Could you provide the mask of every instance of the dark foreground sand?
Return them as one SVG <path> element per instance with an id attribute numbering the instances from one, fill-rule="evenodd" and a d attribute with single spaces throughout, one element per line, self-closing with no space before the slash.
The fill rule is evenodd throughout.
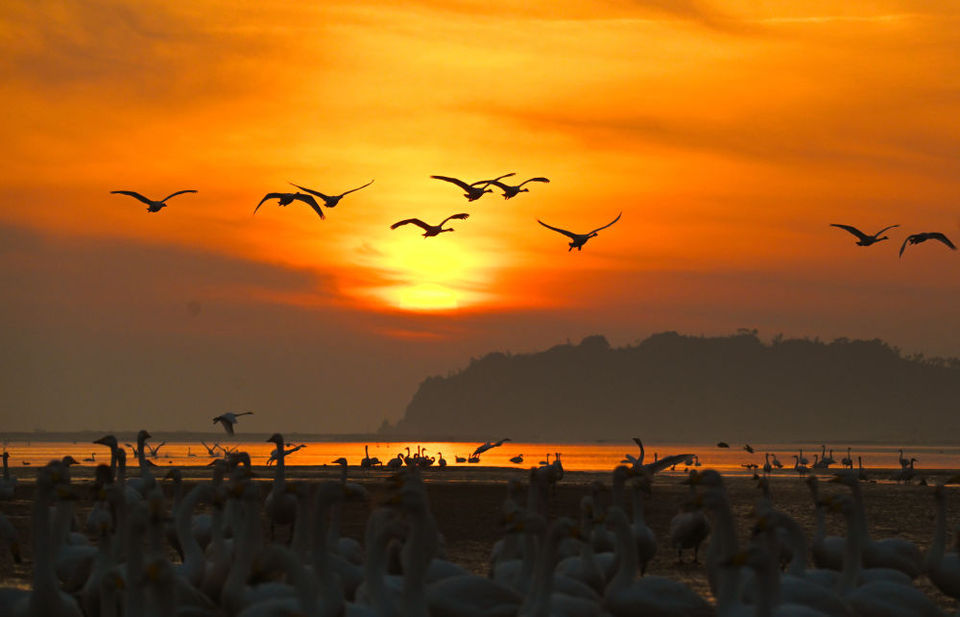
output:
<path id="1" fill-rule="evenodd" d="M 448 558 L 479 574 L 486 574 L 490 549 L 501 536 L 501 504 L 506 494 L 506 478 L 526 479 L 526 472 L 514 469 L 476 469 L 443 471 L 431 468 L 424 472 L 433 511 L 445 538 Z M 874 538 L 899 536 L 915 542 L 925 551 L 932 537 L 934 524 L 934 505 L 930 486 L 866 483 L 863 487 L 871 533 Z M 687 494 L 688 488 L 682 484 L 683 474 L 657 475 L 653 487 L 653 495 L 646 503 L 646 520 L 662 544 L 647 572 L 684 581 L 703 595 L 709 595 L 703 565 L 678 564 L 676 553 L 665 545 L 670 520 Z M 15 501 L 0 502 L 0 508 L 22 533 L 24 564 L 14 565 L 9 554 L 0 555 L 0 580 L 7 585 L 29 585 L 31 561 L 29 519 L 33 485 L 31 479 L 23 478 Z M 344 515 L 343 534 L 361 539 L 369 510 L 387 497 L 386 472 L 350 469 L 350 479 L 366 486 L 372 496 L 368 504 L 347 504 Z M 791 473 L 770 478 L 775 506 L 788 513 L 813 532 L 813 508 L 806 484 Z M 588 483 L 597 479 L 609 482 L 609 474 L 568 472 L 550 499 L 551 514 L 578 518 L 579 501 L 588 491 Z M 753 521 L 751 513 L 757 494 L 756 483 L 748 476 L 732 476 L 725 479 L 740 527 L 741 544 L 746 539 Z M 290 468 L 287 475 L 291 481 L 339 478 L 338 471 L 331 467 L 315 468 Z M 948 498 L 948 522 L 950 531 L 960 522 L 960 489 L 950 486 Z M 945 607 L 954 607 L 953 601 L 939 593 L 924 577 L 916 582 L 922 590 Z M 839 535 L 846 533 L 840 515 L 830 515 L 828 519 L 828 534 Z M 187 490 L 196 479 L 208 477 L 208 469 L 185 470 Z M 83 469 L 74 474 L 74 482 L 82 486 L 90 483 L 90 469 Z M 88 499 L 76 502 L 80 520 L 84 520 L 92 502 Z M 850 492 L 841 486 L 821 482 L 821 493 Z M 272 468 L 256 468 L 266 490 L 273 472 Z M 287 531 L 281 530 L 278 537 L 285 538 Z M 163 481 L 170 495 L 169 481 Z M 937 476 L 929 476 L 931 484 Z"/>

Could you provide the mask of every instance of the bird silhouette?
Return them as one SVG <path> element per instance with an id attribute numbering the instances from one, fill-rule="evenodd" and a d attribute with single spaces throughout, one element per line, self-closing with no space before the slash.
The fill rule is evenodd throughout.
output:
<path id="1" fill-rule="evenodd" d="M 325 207 L 332 208 L 336 206 L 343 197 L 350 193 L 360 190 L 369 186 L 375 181 L 371 179 L 371 181 L 361 186 L 344 192 L 338 195 L 328 195 L 290 182 L 291 185 L 314 196 L 319 197 L 323 200 Z"/>
<path id="2" fill-rule="evenodd" d="M 297 192 L 293 193 L 274 192 L 266 194 L 254 211 L 254 215 L 263 203 L 271 199 L 279 199 L 278 206 L 287 206 L 296 200 L 301 201 L 309 206 L 318 214 L 321 219 L 325 219 L 325 215 L 316 201 L 313 196 Z"/>
<path id="3" fill-rule="evenodd" d="M 583 245 L 591 238 L 597 236 L 597 232 L 610 226 L 617 222 L 622 217 L 622 211 L 614 220 L 607 224 L 591 231 L 585 234 L 578 234 L 559 228 L 544 223 L 538 219 L 538 223 L 547 228 L 567 236 L 571 239 L 569 246 L 568 252 L 574 248 L 581 250 Z"/>
<path id="4" fill-rule="evenodd" d="M 858 238 L 857 245 L 862 246 L 869 246 L 880 241 L 890 239 L 886 236 L 881 236 L 881 234 L 890 229 L 898 227 L 900 225 L 892 225 L 884 228 L 872 235 L 868 235 L 854 227 L 849 225 L 837 224 L 829 224 L 832 226 L 845 230 Z"/>
<path id="5" fill-rule="evenodd" d="M 234 435 L 234 425 L 238 423 L 237 417 L 245 415 L 253 415 L 253 412 L 244 412 L 238 413 L 228 412 L 213 418 L 213 423 L 215 424 L 219 422 L 224 428 L 229 435 Z"/>
<path id="6" fill-rule="evenodd" d="M 493 180 L 488 183 L 498 187 L 503 191 L 504 200 L 513 198 L 521 192 L 529 192 L 529 189 L 521 187 L 530 182 L 535 182 L 550 183 L 549 179 L 544 177 L 535 177 L 524 181 L 518 185 L 509 185 L 502 183 L 497 180 Z"/>
<path id="7" fill-rule="evenodd" d="M 131 196 L 147 205 L 147 211 L 151 213 L 159 212 L 162 208 L 166 207 L 166 201 L 175 196 L 186 193 L 197 193 L 197 190 L 189 189 L 175 192 L 158 201 L 152 200 L 135 191 L 123 190 L 111 191 L 111 194 L 121 194 Z"/>
<path id="8" fill-rule="evenodd" d="M 937 240 L 941 242 L 951 249 L 956 251 L 956 247 L 943 233 L 937 232 L 923 232 L 909 235 L 904 241 L 899 252 L 899 256 L 901 257 L 907 245 L 909 244 L 913 245 L 922 243 L 928 240 Z"/>
<path id="9" fill-rule="evenodd" d="M 464 196 L 469 201 L 473 201 L 478 199 L 488 192 L 493 190 L 488 188 L 489 184 L 507 177 L 516 175 L 512 172 L 503 175 L 491 180 L 482 180 L 469 184 L 456 178 L 438 175 L 432 175 L 431 178 L 440 180 L 454 184 L 461 188 L 465 191 Z"/>
<path id="10" fill-rule="evenodd" d="M 468 218 L 470 214 L 464 213 L 459 213 L 450 216 L 445 219 L 438 225 L 430 225 L 417 218 L 405 219 L 393 224 L 390 228 L 394 230 L 402 226 L 409 224 L 413 224 L 421 227 L 424 231 L 423 238 L 436 236 L 443 232 L 449 232 L 456 231 L 452 228 L 443 228 L 443 224 L 452 219 L 462 220 Z"/>

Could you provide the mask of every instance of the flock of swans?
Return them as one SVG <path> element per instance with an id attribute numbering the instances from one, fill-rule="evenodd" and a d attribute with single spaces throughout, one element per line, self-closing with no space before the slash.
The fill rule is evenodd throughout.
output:
<path id="1" fill-rule="evenodd" d="M 516 174 L 512 172 L 494 178 L 469 183 L 454 177 L 434 175 L 430 178 L 450 183 L 462 189 L 468 202 L 476 201 L 488 193 L 493 193 L 491 186 L 499 188 L 504 199 L 511 199 L 523 192 L 530 192 L 524 185 L 532 182 L 549 183 L 549 179 L 545 177 L 532 177 L 516 185 L 507 184 L 501 181 Z M 265 202 L 276 199 L 279 206 L 286 206 L 298 201 L 310 206 L 322 220 L 327 218 L 316 198 L 320 198 L 325 208 L 334 208 L 344 196 L 372 185 L 374 180 L 365 184 L 336 195 L 328 195 L 291 182 L 290 184 L 299 190 L 295 192 L 271 192 L 266 194 L 254 209 L 254 215 Z M 444 232 L 453 232 L 455 228 L 443 226 L 450 220 L 464 220 L 469 217 L 469 213 L 455 213 L 442 220 L 438 225 L 433 225 L 418 218 L 403 219 L 391 225 L 389 229 L 394 230 L 405 225 L 412 224 L 422 229 L 424 238 L 435 237 Z M 538 223 L 547 228 L 570 238 L 569 252 L 575 248 L 579 251 L 589 239 L 597 236 L 598 232 L 616 223 L 621 217 L 622 211 L 614 220 L 583 235 L 546 224 L 538 219 Z M 125 190 L 110 192 L 130 196 L 146 204 L 148 213 L 156 213 L 166 206 L 166 201 L 172 197 L 185 193 L 197 193 L 195 189 L 178 191 L 159 201 L 152 200 L 135 191 Z"/>
<path id="2" fill-rule="evenodd" d="M 32 504 L 32 589 L 0 588 L 0 617 L 155 616 L 328 617 L 351 616 L 404 617 L 641 617 L 648 616 L 933 617 L 945 614 L 914 582 L 925 576 L 947 596 L 960 599 L 960 556 L 947 548 L 946 484 L 960 482 L 957 475 L 931 489 L 937 513 L 931 544 L 924 556 L 916 545 L 901 538 L 873 539 L 869 533 L 859 475 L 848 467 L 828 481 L 843 488 L 825 496 L 815 475 L 805 477 L 817 519 L 813 535 L 772 502 L 767 478 L 759 478 L 760 493 L 753 506 L 751 538 L 740 541 L 735 510 L 720 472 L 692 469 L 685 481 L 688 497 L 670 523 L 668 537 L 658 538 L 645 521 L 645 505 L 654 498 L 655 474 L 684 453 L 644 464 L 642 455 L 613 470 L 610 486 L 597 480 L 584 487 L 579 521 L 550 515 L 558 478 L 552 465 L 530 468 L 528 486 L 509 480 L 501 515 L 503 537 L 491 547 L 487 577 L 476 575 L 445 559 L 444 543 L 418 465 L 410 465 L 364 485 L 349 480 L 346 460 L 341 458 L 339 479 L 287 481 L 284 460 L 287 451 L 282 434 L 271 435 L 277 462 L 271 483 L 258 482 L 248 454 L 239 450 L 215 461 L 209 478 L 187 488 L 177 468 L 158 479 L 147 459 L 149 432 L 137 435 L 138 477 L 127 477 L 124 450 L 112 434 L 95 441 L 111 449 L 110 464 L 98 465 L 92 484 L 71 482 L 71 456 L 37 469 Z M 672 578 L 646 574 L 657 549 L 676 551 L 679 561 L 688 549 L 698 565 L 704 541 L 703 560 L 712 600 Z M 372 500 L 367 486 L 386 496 L 371 505 L 363 543 L 341 536 L 345 503 Z M 19 561 L 17 530 L 0 514 L 0 537 Z M 75 501 L 92 490 L 94 501 L 80 532 Z M 847 529 L 846 536 L 827 536 L 826 516 L 841 515 Z M 165 496 L 162 484 L 172 482 L 172 500 Z M 477 450 L 500 446 L 504 441 L 483 443 Z M 14 487 L 3 499 L 26 487 Z"/>

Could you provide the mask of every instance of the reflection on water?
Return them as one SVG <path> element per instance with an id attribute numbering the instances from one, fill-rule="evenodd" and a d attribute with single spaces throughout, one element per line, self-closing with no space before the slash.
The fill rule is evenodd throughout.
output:
<path id="1" fill-rule="evenodd" d="M 345 457 L 351 466 L 359 465 L 367 445 L 370 458 L 377 458 L 384 463 L 399 455 L 415 454 L 419 449 L 437 460 L 442 456 L 450 467 L 508 467 L 524 469 L 555 458 L 555 453 L 560 453 L 563 468 L 568 471 L 606 471 L 621 463 L 626 453 L 637 457 L 641 451 L 631 442 L 621 443 L 536 443 L 510 442 L 482 453 L 478 464 L 457 461 L 457 457 L 467 458 L 479 444 L 472 442 L 307 442 L 305 447 L 286 458 L 289 466 L 329 466 L 336 458 Z M 701 465 L 727 472 L 750 472 L 742 466 L 752 463 L 763 466 L 765 453 L 775 454 L 784 466 L 783 472 L 791 472 L 800 447 L 811 465 L 821 452 L 821 445 L 775 444 L 752 443 L 755 453 L 746 452 L 739 443 L 720 449 L 713 444 L 646 444 L 645 462 L 652 462 L 655 457 L 682 453 L 696 455 Z M 11 469 L 40 465 L 69 454 L 86 467 L 109 462 L 109 449 L 91 442 L 7 442 Z M 201 443 L 169 442 L 159 448 L 157 456 L 150 459 L 159 466 L 203 466 L 213 460 Z M 960 446 L 927 446 L 906 446 L 904 456 L 918 459 L 917 469 L 960 469 Z M 859 455 L 865 468 L 899 469 L 899 446 L 870 444 L 852 447 L 852 456 L 855 465 Z M 244 450 L 250 454 L 255 465 L 265 464 L 273 449 L 273 443 L 237 440 L 220 442 L 226 447 Z M 833 446 L 833 458 L 837 461 L 830 469 L 838 469 L 848 450 L 844 447 Z M 135 468 L 136 461 L 128 447 L 128 465 Z M 509 460 L 518 455 L 523 455 L 523 463 L 517 464 Z M 681 472 L 694 466 L 678 465 L 673 471 Z M 157 440 L 150 443 L 156 449 Z M 825 450 L 830 457 L 830 446 Z"/>

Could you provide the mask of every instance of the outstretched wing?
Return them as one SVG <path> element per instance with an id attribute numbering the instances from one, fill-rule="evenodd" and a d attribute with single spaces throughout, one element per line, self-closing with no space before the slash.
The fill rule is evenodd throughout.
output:
<path id="1" fill-rule="evenodd" d="M 904 241 L 901 246 L 899 253 L 899 257 L 903 258 L 902 257 L 902 255 L 907 245 L 914 236 L 915 235 L 909 235 Z"/>
<path id="2" fill-rule="evenodd" d="M 505 191 L 510 187 L 496 180 L 492 180 L 490 181 L 483 181 L 476 183 L 471 186 L 476 186 L 479 184 L 483 184 L 483 188 L 492 184 L 496 186 Z"/>
<path id="3" fill-rule="evenodd" d="M 431 178 L 440 180 L 452 183 L 460 187 L 464 190 L 469 192 L 471 186 L 460 180 L 455 178 L 443 176 L 436 175 L 432 175 Z"/>
<path id="4" fill-rule="evenodd" d="M 839 228 L 844 230 L 850 233 L 856 237 L 861 240 L 869 240 L 871 237 L 854 227 L 849 225 L 839 224 L 830 224 L 831 226 Z M 882 232 L 881 230 L 877 235 Z"/>
<path id="5" fill-rule="evenodd" d="M 361 186 L 344 192 L 339 195 L 341 198 L 346 195 L 353 192 L 360 190 L 369 186 L 375 181 L 371 179 L 371 181 Z"/>
<path id="6" fill-rule="evenodd" d="M 393 230 L 401 226 L 408 224 L 413 224 L 418 226 L 425 230 L 429 230 L 430 226 L 421 220 L 417 218 L 413 218 L 409 219 L 405 219 L 393 224 L 390 228 Z"/>
<path id="7" fill-rule="evenodd" d="M 572 232 L 559 228 L 551 226 L 537 219 L 538 223 L 547 228 L 567 236 L 572 239 L 576 239 L 577 235 Z"/>
<path id="8" fill-rule="evenodd" d="M 291 182 L 288 182 L 293 186 L 301 190 L 325 200 L 328 199 L 328 196 L 318 191 L 313 190 L 296 184 Z"/>
<path id="9" fill-rule="evenodd" d="M 956 250 L 956 246 L 942 233 L 938 232 L 928 233 L 928 239 L 935 239 L 940 241 L 953 250 Z"/>
<path id="10" fill-rule="evenodd" d="M 483 185 L 485 187 L 490 184 L 496 182 L 505 178 L 510 177 L 516 175 L 515 172 L 511 172 L 490 180 L 483 180 L 472 183 L 471 186 L 476 187 L 479 185 Z"/>
<path id="11" fill-rule="evenodd" d="M 470 214 L 464 213 L 460 213 L 449 216 L 440 223 L 440 227 L 448 221 L 452 219 L 462 220 L 468 218 Z"/>
<path id="12" fill-rule="evenodd" d="M 594 229 L 586 235 L 591 235 L 616 223 L 622 216 L 622 211 L 614 220 L 607 224 L 601 227 Z"/>
<path id="13" fill-rule="evenodd" d="M 896 224 L 884 228 L 879 231 L 874 235 L 879 236 L 886 231 L 893 228 L 900 227 L 898 226 L 900 225 Z"/>
<path id="14" fill-rule="evenodd" d="M 650 473 L 655 473 L 661 470 L 680 464 L 693 457 L 693 454 L 678 454 L 665 457 L 655 462 L 644 465 L 643 468 Z"/>
<path id="15" fill-rule="evenodd" d="M 547 178 L 543 177 L 535 177 L 526 180 L 519 185 L 517 186 L 521 187 L 525 184 L 531 182 L 538 182 L 547 183 L 551 182 Z"/>
<path id="16" fill-rule="evenodd" d="M 278 193 L 269 193 L 265 195 L 255 208 L 254 215 L 256 212 L 263 203 L 271 199 L 280 199 L 285 195 L 282 193 Z"/>
<path id="17" fill-rule="evenodd" d="M 147 205 L 153 205 L 154 202 L 142 195 L 134 191 L 120 190 L 118 191 L 111 191 L 111 194 L 121 194 L 130 196 L 135 198 Z"/>
<path id="18" fill-rule="evenodd" d="M 321 219 L 325 219 L 325 215 L 319 205 L 316 201 L 313 196 L 301 194 L 294 194 L 294 199 L 304 202 L 308 205 L 318 214 Z"/>
<path id="19" fill-rule="evenodd" d="M 194 190 L 191 189 L 187 190 L 181 190 L 173 193 L 164 198 L 161 202 L 164 202 L 173 197 L 181 194 L 188 193 L 197 193 L 197 190 Z"/>

